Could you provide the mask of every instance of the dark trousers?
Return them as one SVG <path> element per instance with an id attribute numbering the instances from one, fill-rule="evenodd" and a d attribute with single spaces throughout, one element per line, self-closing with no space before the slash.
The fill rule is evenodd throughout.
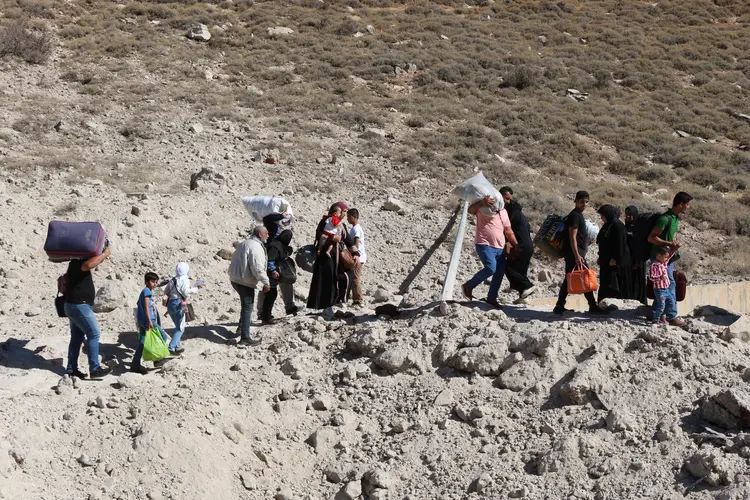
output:
<path id="1" fill-rule="evenodd" d="M 262 306 L 260 314 L 262 320 L 267 321 L 272 319 L 272 313 L 274 304 L 276 299 L 278 295 L 278 286 L 271 286 L 270 290 L 266 293 L 261 292 L 263 296 Z"/>
<path id="2" fill-rule="evenodd" d="M 255 296 L 255 288 L 246 286 L 232 282 L 231 284 L 240 297 L 241 303 L 240 323 L 241 339 L 250 339 L 250 328 L 252 319 L 252 315 Z"/>
<path id="3" fill-rule="evenodd" d="M 533 251 L 531 252 L 523 252 L 515 259 L 507 258 L 506 263 L 505 274 L 509 282 L 510 288 L 516 291 L 521 292 L 525 291 L 533 286 L 527 275 Z"/>
<path id="4" fill-rule="evenodd" d="M 571 254 L 572 255 L 565 255 L 565 277 L 562 283 L 558 297 L 556 308 L 564 308 L 568 294 L 567 274 L 573 270 L 576 265 L 575 256 Z M 592 291 L 584 294 L 590 307 L 596 307 L 597 305 L 596 299 Z"/>

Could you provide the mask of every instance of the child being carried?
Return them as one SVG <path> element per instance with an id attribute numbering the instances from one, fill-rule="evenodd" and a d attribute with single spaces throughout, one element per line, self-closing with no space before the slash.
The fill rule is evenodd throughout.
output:
<path id="1" fill-rule="evenodd" d="M 342 211 L 340 207 L 336 207 L 334 212 L 326 219 L 325 225 L 317 246 L 317 255 L 320 255 L 324 248 L 327 255 L 330 258 L 334 243 L 333 238 L 342 234 L 343 230 L 343 221 L 341 218 Z"/>

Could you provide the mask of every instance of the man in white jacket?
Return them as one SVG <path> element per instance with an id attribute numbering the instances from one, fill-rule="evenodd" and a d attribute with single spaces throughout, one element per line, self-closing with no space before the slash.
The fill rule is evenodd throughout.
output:
<path id="1" fill-rule="evenodd" d="M 257 345 L 261 342 L 259 338 L 251 339 L 250 334 L 250 328 L 256 288 L 261 284 L 263 292 L 267 293 L 270 289 L 270 282 L 267 272 L 267 257 L 265 245 L 269 234 L 267 229 L 263 226 L 256 226 L 252 232 L 252 236 L 243 242 L 236 248 L 231 261 L 228 272 L 232 286 L 240 296 L 241 304 L 240 324 L 241 338 L 238 344 L 245 345 Z"/>

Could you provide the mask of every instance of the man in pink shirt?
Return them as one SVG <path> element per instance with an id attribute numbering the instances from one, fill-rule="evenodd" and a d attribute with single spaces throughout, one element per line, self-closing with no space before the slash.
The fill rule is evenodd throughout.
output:
<path id="1" fill-rule="evenodd" d="M 476 232 L 476 251 L 484 268 L 478 272 L 467 282 L 462 285 L 464 295 L 469 299 L 473 299 L 472 290 L 492 275 L 486 302 L 496 308 L 501 307 L 497 300 L 498 294 L 505 271 L 506 257 L 511 248 L 519 245 L 511 228 L 511 224 L 507 213 L 502 205 L 498 205 L 494 197 L 488 196 L 471 205 L 467 211 L 477 217 Z"/>

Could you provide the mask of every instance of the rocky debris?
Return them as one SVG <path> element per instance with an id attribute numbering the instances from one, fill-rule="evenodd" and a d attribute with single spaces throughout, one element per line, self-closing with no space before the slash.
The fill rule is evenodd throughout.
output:
<path id="1" fill-rule="evenodd" d="M 387 199 L 385 203 L 381 207 L 382 210 L 387 211 L 396 212 L 400 215 L 405 215 L 408 211 L 408 206 L 403 202 L 393 197 Z"/>
<path id="2" fill-rule="evenodd" d="M 441 391 L 435 399 L 433 403 L 436 406 L 449 406 L 453 405 L 454 401 L 454 394 L 450 389 L 446 389 Z"/>
<path id="3" fill-rule="evenodd" d="M 97 313 L 108 313 L 114 311 L 119 307 L 127 305 L 129 298 L 126 292 L 123 288 L 121 284 L 105 281 L 103 285 L 97 290 L 95 297 L 93 310 Z"/>
<path id="4" fill-rule="evenodd" d="M 393 138 L 392 134 L 390 134 L 384 129 L 370 127 L 365 129 L 362 135 L 362 138 L 367 139 L 380 139 Z"/>
<path id="5" fill-rule="evenodd" d="M 281 372 L 295 380 L 301 379 L 306 374 L 308 359 L 303 355 L 293 355 L 281 361 L 280 366 Z"/>
<path id="6" fill-rule="evenodd" d="M 31 307 L 23 314 L 27 317 L 35 317 L 40 315 L 41 313 L 41 309 L 37 307 Z"/>
<path id="7" fill-rule="evenodd" d="M 372 497 L 376 490 L 382 489 L 387 490 L 393 487 L 395 484 L 391 474 L 380 468 L 376 468 L 365 473 L 362 478 L 362 488 L 365 498 Z M 378 498 L 383 498 L 379 496 Z"/>
<path id="8" fill-rule="evenodd" d="M 375 35 L 375 29 L 373 25 L 368 24 L 366 27 L 367 32 L 371 35 Z"/>
<path id="9" fill-rule="evenodd" d="M 141 215 L 141 208 L 137 206 L 132 206 L 131 209 L 131 215 L 138 217 Z"/>
<path id="10" fill-rule="evenodd" d="M 293 500 L 294 496 L 293 491 L 288 486 L 284 486 L 279 488 L 278 492 L 274 496 L 274 500 Z"/>
<path id="11" fill-rule="evenodd" d="M 186 36 L 191 40 L 202 41 L 206 41 L 210 40 L 211 36 L 207 26 L 203 24 L 193 24 L 189 29 Z"/>
<path id="12" fill-rule="evenodd" d="M 745 314 L 741 316 L 737 320 L 724 330 L 721 336 L 722 340 L 730 341 L 734 339 L 737 339 L 743 342 L 750 342 L 750 315 Z"/>
<path id="13" fill-rule="evenodd" d="M 743 459 L 735 455 L 726 455 L 718 449 L 711 447 L 706 447 L 697 451 L 685 461 L 685 469 L 692 475 L 705 481 L 708 485 L 716 487 L 732 484 L 736 475 L 747 469 Z"/>
<path id="14" fill-rule="evenodd" d="M 335 495 L 334 500 L 358 500 L 362 494 L 362 481 L 350 481 Z"/>
<path id="15" fill-rule="evenodd" d="M 477 477 L 477 478 L 473 480 L 468 489 L 469 493 L 476 493 L 482 495 L 486 492 L 489 486 L 493 484 L 493 481 L 491 477 L 487 472 L 484 472 Z"/>
<path id="16" fill-rule="evenodd" d="M 746 391 L 739 389 L 729 389 L 704 399 L 700 407 L 699 413 L 700 417 L 708 422 L 728 430 L 735 430 L 750 429 L 750 394 Z"/>
<path id="17" fill-rule="evenodd" d="M 207 189 L 216 188 L 222 186 L 226 183 L 226 177 L 210 168 L 204 167 L 199 172 L 191 174 L 190 181 L 190 190 Z"/>
<path id="18" fill-rule="evenodd" d="M 609 411 L 606 418 L 606 423 L 607 429 L 613 432 L 632 431 L 636 429 L 636 422 L 634 416 L 623 409 L 617 408 Z"/>
<path id="19" fill-rule="evenodd" d="M 335 428 L 329 427 L 323 427 L 313 432 L 305 442 L 312 447 L 313 447 L 317 454 L 325 451 L 332 450 L 341 440 L 341 436 Z"/>
<path id="20" fill-rule="evenodd" d="M 280 163 L 280 151 L 277 149 L 262 149 L 255 152 L 254 159 L 257 162 L 265 163 L 270 164 L 276 164 Z"/>
<path id="21" fill-rule="evenodd" d="M 280 36 L 285 36 L 293 34 L 294 30 L 290 28 L 286 27 L 282 27 L 278 26 L 279 27 L 271 27 L 267 28 L 267 32 L 269 36 L 273 37 Z"/>
<path id="22" fill-rule="evenodd" d="M 243 486 L 246 490 L 255 490 L 257 487 L 256 481 L 254 476 L 251 472 L 243 471 L 239 473 L 241 482 Z"/>
<path id="23" fill-rule="evenodd" d="M 196 134 L 201 134 L 204 130 L 203 125 L 199 123 L 196 122 L 189 125 L 188 129 L 191 133 Z"/>
<path id="24" fill-rule="evenodd" d="M 95 461 L 88 456 L 88 455 L 84 453 L 79 456 L 77 460 L 79 464 L 85 467 L 90 467 L 96 465 L 96 461 Z"/>
<path id="25" fill-rule="evenodd" d="M 478 335 L 468 336 L 455 350 L 447 346 L 440 349 L 440 357 L 442 364 L 464 372 L 474 372 L 486 376 L 495 376 L 500 374 L 500 367 L 508 354 L 508 346 L 507 341 L 504 337 L 496 338 L 488 338 Z"/>
<path id="26" fill-rule="evenodd" d="M 373 294 L 373 298 L 374 302 L 379 303 L 390 301 L 393 296 L 390 292 L 382 288 L 377 288 Z"/>

